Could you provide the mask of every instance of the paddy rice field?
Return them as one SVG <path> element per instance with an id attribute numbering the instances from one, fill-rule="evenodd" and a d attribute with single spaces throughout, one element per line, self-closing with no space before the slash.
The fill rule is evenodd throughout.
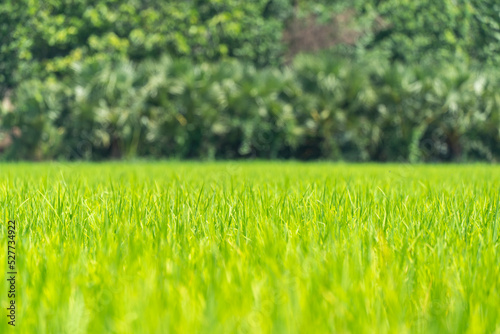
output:
<path id="1" fill-rule="evenodd" d="M 0 214 L 2 218 L 0 262 L 7 277 L 8 220 L 16 220 L 16 328 L 9 328 L 7 315 L 9 282 L 4 278 L 0 284 L 4 323 L 0 325 L 0 332 L 42 333 L 500 333 L 500 167 L 495 165 L 429 165 L 272 162 L 109 162 L 101 163 L 0 163 Z"/>

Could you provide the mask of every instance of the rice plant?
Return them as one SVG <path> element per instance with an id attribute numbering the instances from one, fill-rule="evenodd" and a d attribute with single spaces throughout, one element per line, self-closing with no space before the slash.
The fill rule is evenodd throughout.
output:
<path id="1" fill-rule="evenodd" d="M 17 317 L 15 330 L 20 333 L 331 333 L 491 333 L 500 331 L 500 202 L 500 167 L 491 165 L 365 165 L 283 162 L 224 162 L 210 163 L 188 162 L 122 162 L 118 163 L 13 163 L 0 165 L 0 211 L 5 227 L 9 219 L 17 222 Z M 0 234 L 3 247 L 7 248 L 7 228 L 2 228 Z M 7 264 L 6 251 L 1 251 L 0 262 Z M 0 332 L 9 330 L 5 316 Z M 9 283 L 2 279 L 2 291 L 7 292 Z M 2 307 L 7 308 L 6 299 L 2 297 Z"/>

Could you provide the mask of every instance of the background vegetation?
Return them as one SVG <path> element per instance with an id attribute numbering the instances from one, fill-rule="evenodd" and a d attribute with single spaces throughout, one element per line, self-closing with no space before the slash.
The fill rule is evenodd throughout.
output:
<path id="1" fill-rule="evenodd" d="M 496 91 L 499 82 L 500 48 L 500 5 L 494 1 L 450 0 L 409 2 L 400 0 L 314 1 L 271 0 L 248 2 L 237 0 L 198 1 L 32 0 L 6 0 L 0 11 L 0 93 L 3 98 L 0 117 L 0 153 L 8 159 L 98 159 L 127 157 L 238 158 L 256 157 L 265 158 L 331 159 L 393 161 L 499 160 L 500 156 L 500 96 Z"/>

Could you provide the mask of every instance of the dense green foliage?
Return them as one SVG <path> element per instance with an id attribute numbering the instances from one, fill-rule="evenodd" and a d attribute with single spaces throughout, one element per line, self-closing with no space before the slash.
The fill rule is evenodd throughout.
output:
<path id="1" fill-rule="evenodd" d="M 495 166 L 428 166 L 376 165 L 360 166 L 323 164 L 253 163 L 70 164 L 0 164 L 1 220 L 15 219 L 17 223 L 18 308 L 16 330 L 22 333 L 310 333 L 494 333 L 500 331 L 500 220 L 500 169 Z M 7 245 L 7 229 L 0 229 L 1 245 Z M 0 261 L 6 264 L 6 252 L 0 252 Z M 7 281 L 2 279 L 1 290 L 7 292 Z"/>
<path id="2" fill-rule="evenodd" d="M 392 0 L 358 1 L 359 7 L 371 13 L 370 18 L 382 18 L 384 22 L 380 28 L 365 37 L 363 42 L 366 47 L 384 51 L 390 59 L 411 62 L 428 61 L 438 63 L 459 59 L 467 63 L 478 63 L 498 66 L 500 62 L 500 3 L 495 0 L 426 0 L 412 1 Z"/>
<path id="3" fill-rule="evenodd" d="M 214 61 L 232 56 L 261 66 L 278 64 L 282 52 L 281 33 L 284 28 L 284 15 L 288 15 L 292 7 L 273 6 L 266 12 L 267 1 L 222 0 L 218 1 L 158 1 L 136 0 L 123 1 L 111 0 L 55 0 L 45 1 L 23 0 L 4 0 L 0 10 L 0 27 L 2 42 L 0 76 L 4 80 L 10 79 L 6 86 L 12 86 L 11 76 L 15 73 L 18 81 L 30 78 L 45 78 L 51 75 L 60 77 L 69 71 L 71 63 L 93 56 L 100 61 L 105 62 L 111 59 L 124 58 L 135 61 L 147 58 L 156 58 L 163 53 L 174 57 L 186 57 L 198 61 Z"/>
<path id="4" fill-rule="evenodd" d="M 281 38 L 291 17 L 313 14 L 326 23 L 335 15 L 350 10 L 354 10 L 354 27 L 364 32 L 358 46 L 385 50 L 389 58 L 407 61 L 442 58 L 458 57 L 465 61 L 478 61 L 498 64 L 500 45 L 500 6 L 495 0 L 446 0 L 432 1 L 373 0 L 339 1 L 323 0 L 309 1 L 275 0 L 244 1 L 240 0 L 186 1 L 132 0 L 125 1 L 108 0 L 4 0 L 0 10 L 0 93 L 26 79 L 66 74 L 71 63 L 93 56 L 101 61 L 124 58 L 135 61 L 167 54 L 173 57 L 186 57 L 195 61 L 215 61 L 231 57 L 260 66 L 281 65 L 286 46 Z M 379 26 L 373 23 L 383 21 Z"/>
<path id="5" fill-rule="evenodd" d="M 261 0 L 257 1 L 227 0 L 200 1 L 112 0 L 5 0 L 0 8 L 0 98 L 10 89 L 15 108 L 13 112 L 0 109 L 0 151 L 4 158 L 21 159 L 67 158 L 88 159 L 133 156 L 197 158 L 271 157 L 275 158 L 420 161 L 481 159 L 490 161 L 499 159 L 499 97 L 494 88 L 499 83 L 500 26 L 499 5 L 495 1 L 473 0 L 408 1 L 396 0 L 317 1 Z M 344 27 L 356 36 L 352 45 L 339 45 L 316 56 L 297 58 L 290 67 L 286 59 L 287 45 L 283 37 L 292 17 L 299 20 L 313 14 L 326 27 L 344 13 L 350 13 Z M 14 138 L 14 145 L 3 149 L 1 138 L 16 126 L 21 127 L 23 136 Z"/>
<path id="6" fill-rule="evenodd" d="M 375 61 L 343 61 L 328 57 L 323 58 L 302 56 L 297 58 L 292 68 L 256 70 L 253 66 L 232 62 L 194 64 L 188 61 L 165 58 L 159 61 L 136 64 L 129 62 L 105 63 L 94 61 L 74 66 L 75 75 L 66 81 L 46 80 L 24 81 L 17 90 L 16 112 L 3 115 L 6 127 L 20 126 L 23 134 L 7 152 L 7 157 L 26 159 L 39 158 L 99 159 L 111 157 L 232 158 L 244 157 L 309 159 L 322 158 L 362 161 L 373 160 L 383 161 L 496 160 L 500 159 L 500 97 L 498 72 L 474 73 L 468 67 L 458 64 L 437 67 L 394 65 L 385 60 Z"/>

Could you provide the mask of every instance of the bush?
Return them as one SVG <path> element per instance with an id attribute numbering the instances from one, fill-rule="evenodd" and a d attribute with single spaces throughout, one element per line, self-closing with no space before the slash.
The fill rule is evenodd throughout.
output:
<path id="1" fill-rule="evenodd" d="M 433 161 L 498 160 L 500 156 L 500 95 L 495 88 L 499 83 L 498 71 L 476 72 L 461 63 L 442 66 L 390 64 L 385 58 L 372 56 L 356 60 L 335 59 L 330 57 L 298 56 L 291 67 L 283 69 L 257 69 L 253 66 L 232 60 L 213 64 L 192 62 L 164 57 L 160 60 L 135 63 L 126 60 L 106 62 L 91 59 L 74 66 L 72 76 L 63 81 L 26 81 L 16 91 L 14 113 L 4 113 L 2 124 L 6 130 L 18 125 L 24 132 L 6 156 L 17 159 L 102 159 L 123 157 L 188 158 L 250 158 L 341 159 L 355 161 Z"/>

